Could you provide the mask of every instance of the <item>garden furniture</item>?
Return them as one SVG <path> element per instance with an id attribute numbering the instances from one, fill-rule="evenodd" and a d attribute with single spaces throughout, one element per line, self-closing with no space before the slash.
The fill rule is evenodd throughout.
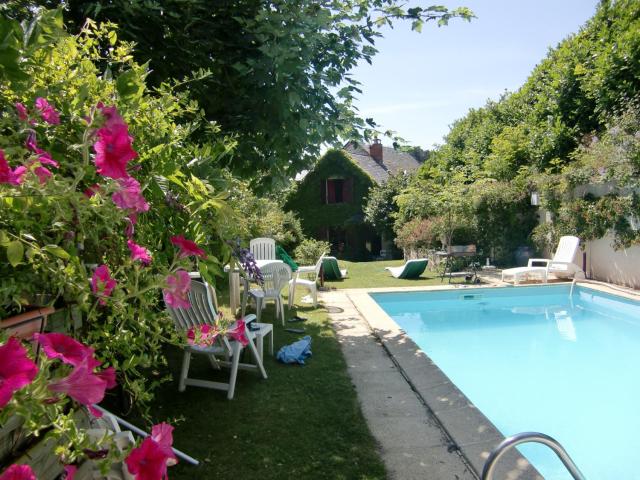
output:
<path id="1" fill-rule="evenodd" d="M 323 276 L 325 280 L 340 280 L 346 277 L 348 273 L 346 269 L 340 269 L 336 258 L 331 256 L 325 256 L 322 262 L 323 272 Z"/>
<path id="2" fill-rule="evenodd" d="M 557 277 L 574 277 L 584 278 L 584 271 L 577 265 L 573 263 L 574 257 L 578 249 L 580 242 L 580 238 L 573 236 L 565 236 L 561 237 L 553 259 L 529 259 L 527 266 L 502 270 L 502 282 L 508 277 L 513 277 L 514 284 L 518 284 L 523 279 L 533 276 L 541 279 L 547 284 L 549 272 L 553 274 Z"/>
<path id="3" fill-rule="evenodd" d="M 250 241 L 250 245 L 249 250 L 253 255 L 255 260 L 276 260 L 276 253 L 275 240 L 271 238 L 255 238 Z"/>
<path id="4" fill-rule="evenodd" d="M 403 279 L 414 279 L 419 277 L 423 273 L 426 268 L 428 263 L 428 259 L 423 258 L 419 259 L 415 259 L 407 261 L 403 266 L 395 267 L 385 267 L 385 269 L 389 271 L 393 277 Z"/>
<path id="5" fill-rule="evenodd" d="M 242 314 L 244 314 L 248 297 L 253 298 L 256 303 L 256 310 L 257 320 L 260 321 L 261 313 L 264 303 L 268 300 L 273 300 L 276 308 L 276 318 L 280 317 L 282 321 L 283 327 L 285 322 L 283 300 L 281 290 L 288 283 L 292 276 L 290 267 L 281 261 L 276 262 L 272 262 L 260 268 L 264 283 L 257 288 L 253 288 L 246 290 L 247 294 L 243 296 L 242 309 Z M 245 290 L 249 282 L 245 281 Z"/>
<path id="6" fill-rule="evenodd" d="M 187 385 L 196 386 L 226 391 L 228 399 L 233 399 L 238 369 L 257 371 L 266 379 L 267 375 L 264 369 L 261 356 L 254 343 L 257 334 L 248 328 L 244 328 L 244 334 L 248 340 L 246 344 L 255 360 L 255 364 L 240 363 L 240 356 L 245 347 L 240 337 L 231 338 L 225 333 L 219 334 L 211 341 L 211 345 L 185 344 L 182 365 L 179 380 L 179 391 L 184 391 Z M 191 288 L 188 295 L 190 308 L 174 308 L 167 306 L 167 310 L 179 331 L 194 329 L 214 328 L 219 327 L 219 315 L 214 302 L 213 290 L 207 283 L 191 279 Z M 188 374 L 192 354 L 202 354 L 208 357 L 214 369 L 220 369 L 221 366 L 230 367 L 230 375 L 227 383 L 199 379 L 189 378 Z M 255 317 L 251 315 L 233 324 L 229 330 L 242 330 L 245 321 L 251 322 Z M 224 356 L 225 360 L 217 359 Z M 260 331 L 262 335 L 262 325 Z"/>
<path id="7" fill-rule="evenodd" d="M 295 292 L 296 286 L 300 285 L 308 290 L 313 300 L 313 306 L 317 307 L 317 282 L 322 269 L 324 254 L 322 254 L 314 266 L 299 266 L 294 277 L 289 282 L 289 308 L 291 308 L 294 302 Z M 308 279 L 300 278 L 300 273 L 305 274 L 313 274 L 313 279 Z"/>

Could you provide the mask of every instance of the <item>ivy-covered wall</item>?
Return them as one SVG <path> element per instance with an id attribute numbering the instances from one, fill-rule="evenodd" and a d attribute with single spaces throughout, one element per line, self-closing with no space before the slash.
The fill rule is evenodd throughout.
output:
<path id="1" fill-rule="evenodd" d="M 379 237 L 371 227 L 364 222 L 363 206 L 370 187 L 374 185 L 373 179 L 368 175 L 342 150 L 329 150 L 298 185 L 296 190 L 289 196 L 284 208 L 296 212 L 301 221 L 305 235 L 322 240 L 329 240 L 332 244 L 332 253 L 342 258 L 352 260 L 366 260 L 379 253 Z M 333 177 L 352 178 L 352 189 L 346 202 L 341 203 L 327 204 L 323 192 L 326 180 Z M 325 236 L 328 229 L 343 229 L 346 237 L 343 249 L 338 248 L 338 239 Z M 371 253 L 367 248 L 368 243 L 373 247 Z"/>

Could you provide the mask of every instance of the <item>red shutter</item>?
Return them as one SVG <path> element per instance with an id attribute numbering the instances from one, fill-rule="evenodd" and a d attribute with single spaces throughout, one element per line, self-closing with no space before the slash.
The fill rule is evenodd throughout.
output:
<path id="1" fill-rule="evenodd" d="M 343 201 L 346 203 L 351 203 L 353 200 L 353 179 L 354 178 L 350 177 L 344 180 L 343 185 Z"/>
<path id="2" fill-rule="evenodd" d="M 327 203 L 331 204 L 335 203 L 336 199 L 335 196 L 335 182 L 331 181 L 332 180 L 327 180 Z"/>
<path id="3" fill-rule="evenodd" d="M 320 194 L 321 204 L 326 204 L 326 187 L 327 181 L 323 179 L 320 182 Z"/>

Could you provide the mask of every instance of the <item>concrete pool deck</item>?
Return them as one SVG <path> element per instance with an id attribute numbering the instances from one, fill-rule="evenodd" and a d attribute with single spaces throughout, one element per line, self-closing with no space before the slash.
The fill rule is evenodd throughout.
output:
<path id="1" fill-rule="evenodd" d="M 391 479 L 465 480 L 479 478 L 489 452 L 505 438 L 494 426 L 371 298 L 367 293 L 375 291 L 447 290 L 461 287 L 447 285 L 440 287 L 417 287 L 370 289 L 348 289 L 321 293 L 320 298 L 327 308 L 347 363 L 349 373 L 356 388 L 364 415 L 373 434 L 379 443 L 381 454 Z M 512 450 L 500 460 L 494 478 L 519 480 L 542 479 L 539 473 L 516 451 Z M 468 289 L 483 287 L 469 286 Z"/>

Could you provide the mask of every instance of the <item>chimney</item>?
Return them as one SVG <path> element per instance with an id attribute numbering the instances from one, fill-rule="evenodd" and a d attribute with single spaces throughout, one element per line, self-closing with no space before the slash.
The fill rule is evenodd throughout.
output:
<path id="1" fill-rule="evenodd" d="M 381 141 L 377 138 L 375 138 L 374 143 L 370 145 L 370 155 L 377 163 L 382 164 L 383 158 L 383 150 Z"/>

